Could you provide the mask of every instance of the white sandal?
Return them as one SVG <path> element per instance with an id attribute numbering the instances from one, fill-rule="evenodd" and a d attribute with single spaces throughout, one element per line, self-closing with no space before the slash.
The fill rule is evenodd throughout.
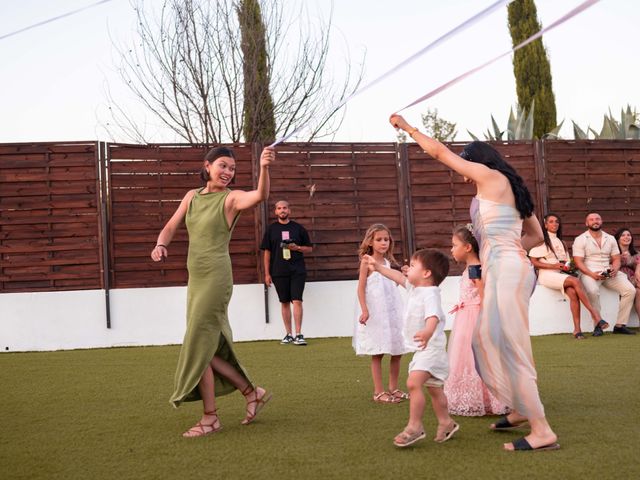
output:
<path id="1" fill-rule="evenodd" d="M 388 392 L 384 391 L 382 392 L 377 394 L 373 396 L 373 401 L 377 403 L 398 403 L 399 401 L 398 399 Z"/>
<path id="2" fill-rule="evenodd" d="M 424 431 L 414 432 L 409 432 L 405 430 L 398 434 L 394 439 L 394 445 L 401 448 L 407 447 L 427 437 Z"/>

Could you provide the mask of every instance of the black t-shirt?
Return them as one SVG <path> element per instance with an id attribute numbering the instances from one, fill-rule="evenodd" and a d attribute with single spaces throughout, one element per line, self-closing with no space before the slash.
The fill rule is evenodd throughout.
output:
<path id="1" fill-rule="evenodd" d="M 296 273 L 305 273 L 306 271 L 304 260 L 304 256 L 302 252 L 290 250 L 290 259 L 286 260 L 283 257 L 283 249 L 280 244 L 284 240 L 289 240 L 299 246 L 312 246 L 308 233 L 302 225 L 290 220 L 288 223 L 284 224 L 278 222 L 272 223 L 267 229 L 263 238 L 260 248 L 271 252 L 270 263 L 270 275 L 275 276 L 284 276 Z"/>

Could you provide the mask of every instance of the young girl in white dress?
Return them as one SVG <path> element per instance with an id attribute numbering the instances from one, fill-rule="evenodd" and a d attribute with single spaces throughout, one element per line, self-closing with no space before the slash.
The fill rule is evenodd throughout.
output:
<path id="1" fill-rule="evenodd" d="M 357 355 L 371 355 L 371 370 L 374 387 L 373 401 L 380 403 L 397 403 L 407 399 L 409 395 L 398 388 L 398 381 L 401 356 L 408 351 L 404 343 L 402 331 L 403 325 L 403 301 L 395 283 L 377 272 L 370 271 L 368 263 L 361 261 L 358 285 L 358 304 L 353 341 L 353 347 Z M 359 258 L 369 255 L 382 265 L 388 267 L 396 263 L 393 254 L 394 241 L 389 229 L 384 224 L 373 224 L 367 231 L 359 249 Z M 391 355 L 389 371 L 388 390 L 384 389 L 382 377 L 382 359 L 385 354 Z"/>

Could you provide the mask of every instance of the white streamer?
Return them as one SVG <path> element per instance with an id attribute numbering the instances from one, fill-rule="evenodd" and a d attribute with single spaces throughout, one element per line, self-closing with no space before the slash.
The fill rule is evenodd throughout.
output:
<path id="1" fill-rule="evenodd" d="M 380 82 L 397 71 L 408 65 L 431 50 L 452 37 L 463 31 L 494 11 L 514 0 L 499 0 L 488 7 L 457 26 L 414 54 L 350 95 L 346 98 L 335 103 L 328 111 L 334 111 L 345 105 L 349 101 Z M 273 147 L 287 140 L 308 125 L 304 124 L 279 139 L 269 146 Z"/>
<path id="2" fill-rule="evenodd" d="M 557 20 L 547 27 L 543 28 L 538 32 L 508 51 L 458 76 L 412 102 L 399 110 L 399 112 L 424 101 L 447 89 L 467 77 L 479 71 L 502 58 L 509 55 L 539 38 L 545 33 L 558 26 L 587 9 L 601 0 L 587 0 Z"/>
<path id="3" fill-rule="evenodd" d="M 94 7 L 102 4 L 110 2 L 112 0 L 100 0 L 92 4 L 77 9 L 48 19 L 37 23 L 6 34 L 0 35 L 0 40 L 7 38 L 12 36 L 29 30 L 35 28 L 39 27 L 52 22 L 75 14 Z"/>

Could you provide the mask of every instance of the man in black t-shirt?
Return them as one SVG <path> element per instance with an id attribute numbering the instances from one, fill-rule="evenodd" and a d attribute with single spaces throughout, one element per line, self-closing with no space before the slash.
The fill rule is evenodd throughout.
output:
<path id="1" fill-rule="evenodd" d="M 312 252 L 312 246 L 308 233 L 304 227 L 290 219 L 290 209 L 288 201 L 280 200 L 275 205 L 275 214 L 277 221 L 267 228 L 260 247 L 264 252 L 265 284 L 269 287 L 274 283 L 279 298 L 286 334 L 280 344 L 307 345 L 301 330 L 303 312 L 302 299 L 306 278 L 306 271 L 303 254 Z M 293 315 L 296 337 L 292 337 L 291 314 L 291 304 L 293 304 Z"/>

